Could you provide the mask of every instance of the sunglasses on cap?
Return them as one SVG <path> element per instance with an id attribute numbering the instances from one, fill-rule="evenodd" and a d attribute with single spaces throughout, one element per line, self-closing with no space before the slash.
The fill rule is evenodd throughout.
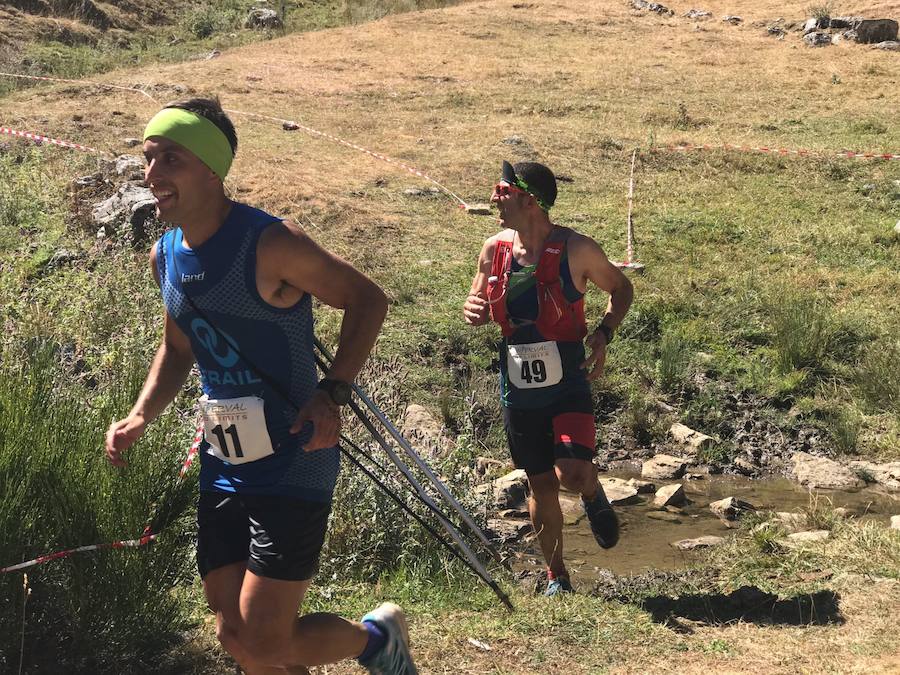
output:
<path id="1" fill-rule="evenodd" d="M 548 213 L 550 206 L 532 190 L 524 180 L 517 176 L 513 167 L 510 163 L 504 160 L 502 163 L 501 181 L 495 186 L 494 191 L 499 196 L 503 196 L 508 194 L 512 191 L 517 191 L 526 193 L 532 196 L 536 201 L 541 209 Z"/>

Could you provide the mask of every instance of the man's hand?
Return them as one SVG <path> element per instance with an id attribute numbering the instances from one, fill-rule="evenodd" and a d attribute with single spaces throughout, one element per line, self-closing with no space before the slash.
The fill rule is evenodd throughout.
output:
<path id="1" fill-rule="evenodd" d="M 587 346 L 590 352 L 586 359 L 580 366 L 583 369 L 590 369 L 586 376 L 588 381 L 592 381 L 597 379 L 602 375 L 606 357 L 606 349 L 607 345 L 606 336 L 603 331 L 595 330 L 587 339 Z"/>
<path id="2" fill-rule="evenodd" d="M 341 426 L 340 407 L 335 404 L 327 393 L 321 390 L 317 390 L 314 394 L 298 413 L 290 432 L 294 434 L 299 433 L 307 422 L 311 422 L 313 426 L 313 434 L 302 450 L 307 452 L 325 448 L 333 447 L 338 442 Z"/>
<path id="3" fill-rule="evenodd" d="M 145 431 L 146 423 L 141 416 L 132 415 L 124 419 L 111 423 L 106 435 L 105 452 L 108 461 L 114 466 L 124 468 L 127 464 L 121 454 L 136 442 Z"/>
<path id="4" fill-rule="evenodd" d="M 464 318 L 467 324 L 475 326 L 483 325 L 489 321 L 489 306 L 485 298 L 483 293 L 479 291 L 477 293 L 468 295 L 463 307 Z"/>

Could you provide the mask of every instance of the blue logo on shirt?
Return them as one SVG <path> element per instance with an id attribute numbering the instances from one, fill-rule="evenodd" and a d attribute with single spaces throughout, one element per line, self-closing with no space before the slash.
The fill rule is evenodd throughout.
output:
<path id="1" fill-rule="evenodd" d="M 200 318 L 195 318 L 191 323 L 191 328 L 197 340 L 208 350 L 211 355 L 222 367 L 227 368 L 235 365 L 239 359 L 239 355 L 231 346 L 231 344 L 237 344 L 235 340 L 223 332 L 220 334 L 225 337 L 224 346 L 224 354 L 220 353 L 219 344 L 219 335 L 220 331 L 216 331 L 204 320 Z"/>

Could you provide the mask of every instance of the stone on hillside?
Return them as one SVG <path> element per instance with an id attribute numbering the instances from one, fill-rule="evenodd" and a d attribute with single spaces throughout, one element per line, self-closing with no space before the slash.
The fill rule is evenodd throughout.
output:
<path id="1" fill-rule="evenodd" d="M 631 486 L 624 480 L 616 478 L 607 478 L 605 477 L 600 479 L 600 483 L 611 505 L 622 505 L 631 504 L 639 501 L 638 493 L 637 489 Z"/>
<path id="2" fill-rule="evenodd" d="M 130 227 L 134 241 L 139 241 L 143 238 L 145 223 L 155 217 L 155 200 L 150 190 L 144 187 L 128 183 L 120 187 L 116 194 L 103 202 L 95 205 L 92 211 L 92 219 L 95 224 L 104 230 L 104 234 L 127 223 Z"/>
<path id="3" fill-rule="evenodd" d="M 684 450 L 690 454 L 694 454 L 707 448 L 715 442 L 713 438 L 701 432 L 692 429 L 681 423 L 673 423 L 669 430 L 670 435 L 674 438 L 676 442 L 682 444 Z"/>
<path id="4" fill-rule="evenodd" d="M 864 482 L 850 469 L 832 460 L 820 457 L 816 457 L 804 452 L 799 451 L 794 453 L 792 474 L 800 484 L 813 488 L 835 489 L 850 490 L 859 488 L 864 486 Z"/>
<path id="5" fill-rule="evenodd" d="M 775 522 L 782 526 L 787 533 L 803 532 L 808 525 L 808 519 L 806 515 L 802 513 L 792 512 L 776 512 L 774 515 Z"/>
<path id="6" fill-rule="evenodd" d="M 874 482 L 890 490 L 900 490 L 900 461 L 891 462 L 879 464 L 866 461 L 851 461 L 850 465 L 857 475 L 868 482 Z"/>
<path id="7" fill-rule="evenodd" d="M 900 530 L 900 515 L 892 515 L 890 523 L 890 527 L 893 529 Z"/>
<path id="8" fill-rule="evenodd" d="M 634 478 L 632 478 L 627 481 L 628 485 L 636 489 L 639 494 L 654 493 L 656 492 L 656 487 L 654 483 Z"/>
<path id="9" fill-rule="evenodd" d="M 517 469 L 493 481 L 495 501 L 499 508 L 518 508 L 523 502 L 528 490 L 527 476 L 524 470 Z"/>
<path id="10" fill-rule="evenodd" d="M 733 25 L 738 25 L 743 22 L 742 17 L 734 15 L 727 15 L 723 17 L 722 21 L 729 23 Z"/>
<path id="11" fill-rule="evenodd" d="M 492 472 L 493 470 L 504 466 L 504 462 L 492 458 L 482 457 L 476 457 L 474 466 L 476 475 L 480 477 Z"/>
<path id="12" fill-rule="evenodd" d="M 674 11 L 659 3 L 653 2 L 649 2 L 646 0 L 631 0 L 631 3 L 634 8 L 641 10 L 645 10 L 655 12 L 664 15 L 674 16 L 675 12 Z"/>
<path id="13" fill-rule="evenodd" d="M 725 538 L 709 535 L 691 539 L 686 539 L 674 542 L 671 545 L 679 550 L 688 551 L 700 548 L 706 548 L 716 546 L 722 544 Z"/>
<path id="14" fill-rule="evenodd" d="M 76 189 L 80 189 L 93 187 L 97 187 L 103 184 L 103 177 L 101 173 L 97 173 L 80 177 L 73 180 L 72 184 Z"/>
<path id="15" fill-rule="evenodd" d="M 712 18 L 712 12 L 706 10 L 696 9 L 689 9 L 683 16 L 686 18 L 694 20 L 704 20 Z"/>
<path id="16" fill-rule="evenodd" d="M 654 500 L 654 505 L 661 507 L 670 506 L 677 506 L 685 503 L 686 498 L 682 484 L 673 484 L 661 487 L 656 493 Z"/>
<path id="17" fill-rule="evenodd" d="M 812 32 L 803 36 L 803 40 L 810 46 L 815 47 L 826 46 L 832 44 L 832 38 L 830 34 L 825 32 Z"/>
<path id="18" fill-rule="evenodd" d="M 119 155 L 115 161 L 115 171 L 116 175 L 123 177 L 127 180 L 132 181 L 136 180 L 140 181 L 144 181 L 144 160 L 139 157 L 131 155 Z"/>
<path id="19" fill-rule="evenodd" d="M 729 497 L 710 503 L 709 507 L 713 514 L 725 521 L 732 521 L 737 519 L 749 511 L 755 511 L 755 507 L 748 502 L 732 497 Z"/>
<path id="20" fill-rule="evenodd" d="M 828 27 L 837 30 L 842 30 L 855 29 L 863 19 L 862 17 L 832 17 L 829 22 Z"/>
<path id="21" fill-rule="evenodd" d="M 142 140 L 138 138 L 128 137 L 130 138 L 125 138 L 123 142 L 126 147 L 136 147 L 142 145 Z"/>
<path id="22" fill-rule="evenodd" d="M 677 523 L 681 523 L 681 519 L 675 514 L 670 512 L 664 511 L 651 511 L 647 513 L 647 517 L 654 520 Z"/>
<path id="23" fill-rule="evenodd" d="M 530 521 L 526 520 L 518 520 L 500 519 L 487 519 L 487 534 L 490 539 L 503 543 L 518 541 L 523 535 L 529 532 L 532 528 Z"/>
<path id="24" fill-rule="evenodd" d="M 641 473 L 643 478 L 649 478 L 661 480 L 668 480 L 677 479 L 684 475 L 686 464 L 686 459 L 664 454 L 659 454 L 643 463 Z"/>
<path id="25" fill-rule="evenodd" d="M 855 29 L 857 42 L 867 44 L 873 44 L 888 41 L 896 41 L 898 37 L 898 22 L 891 19 L 866 19 L 859 22 Z"/>
<path id="26" fill-rule="evenodd" d="M 755 476 L 759 471 L 759 467 L 750 459 L 740 455 L 733 460 L 733 465 L 737 471 L 746 476 Z"/>
<path id="27" fill-rule="evenodd" d="M 448 442 L 443 433 L 443 427 L 425 407 L 417 404 L 409 404 L 406 409 L 401 429 L 404 435 L 425 445 L 440 456 L 448 449 Z"/>
<path id="28" fill-rule="evenodd" d="M 250 10 L 243 26 L 247 28 L 273 29 L 282 27 L 282 21 L 277 12 L 273 9 L 259 7 Z"/>
<path id="29" fill-rule="evenodd" d="M 815 31 L 821 28 L 824 29 L 829 27 L 830 23 L 830 19 L 827 17 L 811 17 L 803 24 L 802 31 L 804 35 Z"/>
<path id="30" fill-rule="evenodd" d="M 780 540 L 781 544 L 789 547 L 827 540 L 830 536 L 829 530 L 816 530 L 814 531 L 806 531 L 798 532 L 788 535 L 786 539 Z"/>
<path id="31" fill-rule="evenodd" d="M 872 45 L 872 48 L 877 49 L 889 51 L 900 51 L 900 42 L 896 41 L 885 41 Z"/>

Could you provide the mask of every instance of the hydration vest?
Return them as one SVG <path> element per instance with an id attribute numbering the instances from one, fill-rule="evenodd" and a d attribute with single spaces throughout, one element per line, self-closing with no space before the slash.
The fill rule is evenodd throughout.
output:
<path id="1" fill-rule="evenodd" d="M 497 240 L 491 267 L 490 279 L 487 290 L 491 319 L 499 324 L 504 337 L 509 337 L 521 326 L 533 323 L 544 339 L 563 342 L 579 342 L 588 334 L 584 314 L 584 297 L 571 304 L 565 297 L 560 277 L 560 265 L 567 246 L 567 242 L 572 233 L 572 229 L 558 226 L 551 233 L 547 239 L 533 275 L 535 279 L 538 305 L 537 321 L 517 322 L 508 315 L 505 295 L 508 289 L 513 256 L 513 240 Z"/>

